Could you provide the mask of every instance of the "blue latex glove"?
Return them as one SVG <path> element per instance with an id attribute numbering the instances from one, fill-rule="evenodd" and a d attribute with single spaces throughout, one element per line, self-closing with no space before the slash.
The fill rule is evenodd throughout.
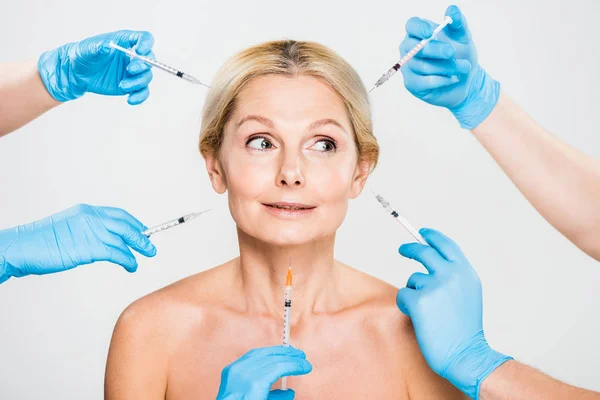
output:
<path id="1" fill-rule="evenodd" d="M 126 54 L 109 47 L 109 41 L 126 48 L 136 46 L 135 51 L 139 54 L 154 58 L 151 50 L 154 43 L 153 36 L 147 32 L 142 32 L 123 30 L 117 32 L 101 34 L 78 42 L 66 44 L 54 50 L 48 51 L 41 55 L 38 62 L 38 69 L 43 82 L 50 94 L 57 100 L 62 102 L 78 98 L 87 92 L 95 93 L 103 95 L 129 95 L 128 103 L 132 105 L 140 104 L 148 98 L 149 94 L 148 86 L 152 79 L 151 66 L 138 59 L 132 59 Z"/>
<path id="2" fill-rule="evenodd" d="M 482 324 L 482 287 L 478 276 L 456 243 L 439 232 L 431 229 L 422 228 L 420 232 L 430 246 L 414 243 L 402 245 L 399 250 L 401 255 L 422 263 L 430 274 L 415 272 L 408 280 L 407 287 L 399 290 L 397 297 L 397 304 L 401 311 L 411 318 L 419 346 L 428 364 L 432 370 L 450 382 L 471 398 L 477 399 L 481 382 L 500 365 L 511 358 L 491 349 L 485 339 Z"/>
<path id="3" fill-rule="evenodd" d="M 148 257 L 154 257 L 156 250 L 147 237 L 140 233 L 147 228 L 139 221 L 124 210 L 110 207 L 98 207 L 86 205 L 77 205 L 64 211 L 35 222 L 0 231 L 0 284 L 11 277 L 20 277 L 32 274 L 40 275 L 68 270 L 80 265 L 92 263 L 96 261 L 109 261 L 120 265 L 130 272 L 136 271 L 138 264 L 129 247 Z"/>
<path id="4" fill-rule="evenodd" d="M 236 400 L 240 399 L 249 400 L 290 400 L 294 398 L 295 393 L 292 389 L 284 390 L 270 390 L 271 386 L 279 379 L 284 376 L 301 375 L 308 374 L 312 369 L 312 365 L 306 359 L 305 353 L 292 347 L 274 346 L 251 350 L 234 362 L 223 369 L 221 376 L 221 382 L 217 400 Z"/>
<path id="5" fill-rule="evenodd" d="M 428 103 L 449 109 L 463 128 L 472 129 L 479 125 L 494 109 L 500 94 L 500 84 L 491 77 L 478 63 L 476 49 L 466 19 L 457 6 L 449 6 L 445 14 L 453 19 L 453 23 L 448 25 L 412 59 L 401 68 L 404 78 L 405 87 L 415 96 Z M 407 35 L 400 46 L 401 57 L 405 55 L 424 38 L 429 38 L 438 24 L 414 16 L 406 24 Z"/>

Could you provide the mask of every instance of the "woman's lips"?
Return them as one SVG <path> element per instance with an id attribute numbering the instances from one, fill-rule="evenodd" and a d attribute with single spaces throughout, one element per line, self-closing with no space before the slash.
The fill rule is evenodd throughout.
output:
<path id="1" fill-rule="evenodd" d="M 310 213 L 317 207 L 299 203 L 295 203 L 280 202 L 276 203 L 263 203 L 267 210 L 269 212 L 274 215 L 284 217 L 292 217 L 305 215 Z"/>

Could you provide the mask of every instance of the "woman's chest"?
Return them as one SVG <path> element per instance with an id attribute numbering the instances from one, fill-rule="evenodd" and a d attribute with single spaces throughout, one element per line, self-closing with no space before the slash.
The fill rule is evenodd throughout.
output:
<path id="1" fill-rule="evenodd" d="M 396 399 L 407 399 L 408 395 L 402 369 L 401 355 L 395 350 L 396 346 L 388 346 L 388 338 L 375 337 L 370 333 L 357 328 L 350 330 L 321 329 L 317 332 L 292 335 L 291 345 L 304 351 L 313 368 L 310 373 L 302 376 L 292 376 L 287 378 L 288 386 L 296 392 L 295 399 L 371 399 L 375 398 Z M 279 345 L 278 330 L 259 332 L 250 327 L 245 328 L 237 339 L 223 335 L 216 335 L 209 344 L 205 338 L 195 338 L 184 344 L 178 354 L 172 357 L 169 372 L 167 398 L 171 400 L 188 399 L 215 399 L 218 393 L 223 368 L 237 360 L 248 351 L 255 348 Z M 271 389 L 281 388 L 281 381 L 277 380 Z"/>
<path id="2" fill-rule="evenodd" d="M 373 353 L 365 351 L 365 347 L 357 347 L 354 342 L 351 346 L 345 346 L 325 345 L 318 349 L 307 350 L 307 358 L 313 366 L 311 373 L 304 376 L 287 378 L 289 386 L 295 390 L 297 399 L 408 399 L 408 394 L 402 371 L 400 360 L 390 352 L 380 351 Z M 272 388 L 279 388 L 278 383 Z"/>

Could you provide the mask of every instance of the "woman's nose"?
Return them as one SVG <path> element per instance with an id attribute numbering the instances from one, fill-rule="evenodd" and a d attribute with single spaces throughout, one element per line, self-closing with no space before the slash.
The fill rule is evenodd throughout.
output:
<path id="1" fill-rule="evenodd" d="M 302 169 L 302 164 L 301 155 L 296 152 L 287 152 L 281 155 L 283 157 L 277 178 L 277 186 L 299 187 L 303 187 L 305 183 L 305 180 Z"/>

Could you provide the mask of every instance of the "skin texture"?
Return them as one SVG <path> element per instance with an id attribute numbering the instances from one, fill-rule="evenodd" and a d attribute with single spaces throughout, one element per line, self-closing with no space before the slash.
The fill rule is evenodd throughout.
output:
<path id="1" fill-rule="evenodd" d="M 553 136 L 535 122 L 502 92 L 493 112 L 471 132 L 491 155 L 511 180 L 543 217 L 576 246 L 596 260 L 600 260 L 600 242 L 598 238 L 600 231 L 600 162 L 566 144 Z"/>
<path id="2" fill-rule="evenodd" d="M 240 257 L 166 287 L 135 302 L 124 311 L 116 325 L 108 357 L 105 386 L 105 399 L 214 399 L 218 391 L 222 369 L 253 348 L 281 344 L 283 312 L 282 299 L 287 268 L 291 257 L 294 276 L 293 306 L 291 316 L 291 345 L 304 351 L 314 370 L 307 375 L 288 378 L 288 386 L 294 389 L 298 399 L 371 399 L 444 399 L 465 398 L 460 392 L 429 369 L 419 350 L 409 318 L 400 313 L 395 303 L 397 288 L 333 260 L 335 233 L 345 217 L 349 200 L 359 195 L 367 178 L 370 164 L 359 159 L 351 125 L 342 101 L 330 87 L 316 78 L 305 76 L 289 77 L 270 75 L 253 79 L 241 92 L 235 111 L 226 126 L 221 153 L 207 158 L 206 164 L 214 188 L 219 194 L 227 191 L 231 214 L 237 223 Z M 281 215 L 263 203 L 291 202 L 316 207 L 301 215 Z M 238 124 L 251 115 L 266 117 L 270 121 L 252 119 Z M 311 124 L 324 119 L 336 120 L 332 123 Z"/>
<path id="3" fill-rule="evenodd" d="M 481 385 L 479 396 L 480 400 L 512 400 L 539 399 L 556 400 L 567 399 L 590 400 L 600 400 L 600 393 L 590 391 L 572 386 L 558 381 L 530 367 L 513 360 L 503 364 L 485 379 Z"/>
<path id="4" fill-rule="evenodd" d="M 40 116 L 47 111 L 61 104 L 49 94 L 44 85 L 37 69 L 37 65 L 35 61 L 28 61 L 28 62 L 4 64 L 0 65 L 0 137 L 9 133 L 19 128 Z"/>

